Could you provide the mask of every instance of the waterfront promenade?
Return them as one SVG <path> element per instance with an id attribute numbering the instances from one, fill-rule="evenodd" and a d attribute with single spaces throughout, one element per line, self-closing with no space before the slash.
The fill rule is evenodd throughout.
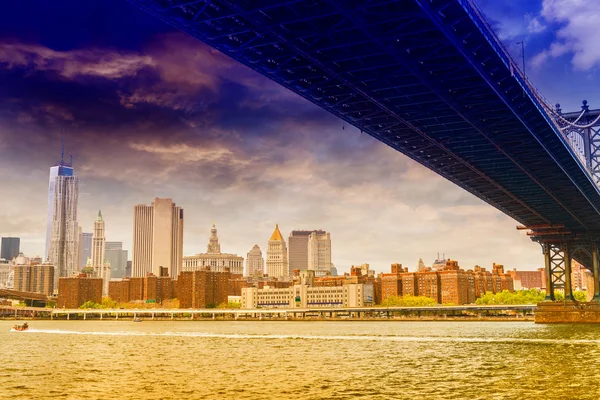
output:
<path id="1" fill-rule="evenodd" d="M 330 308 L 309 308 L 287 309 L 280 308 L 264 309 L 133 309 L 68 309 L 0 306 L 0 317 L 7 319 L 27 319 L 76 320 L 132 319 L 139 318 L 143 320 L 179 320 L 183 319 L 198 320 L 267 320 L 345 320 L 349 319 L 366 320 L 374 319 L 378 320 L 395 319 L 468 319 L 531 319 L 536 305 L 465 305 L 461 306 L 401 307 Z"/>

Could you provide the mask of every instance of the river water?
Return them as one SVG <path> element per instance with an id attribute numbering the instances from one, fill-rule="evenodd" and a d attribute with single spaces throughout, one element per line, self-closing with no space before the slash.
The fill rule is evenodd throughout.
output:
<path id="1" fill-rule="evenodd" d="M 537 325 L 525 322 L 364 322 L 180 321 L 135 323 L 128 321 L 30 321 L 30 332 L 9 332 L 15 321 L 0 321 L 0 398 L 25 399 L 298 399 L 342 399 L 358 397 L 371 399 L 600 399 L 600 327 L 589 325 Z"/>

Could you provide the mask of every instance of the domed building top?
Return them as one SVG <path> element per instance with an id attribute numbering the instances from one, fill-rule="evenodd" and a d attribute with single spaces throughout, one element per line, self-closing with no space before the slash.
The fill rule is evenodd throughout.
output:
<path id="1" fill-rule="evenodd" d="M 278 227 L 278 224 L 276 224 L 276 227 L 270 239 L 270 241 L 282 241 L 284 240 L 280 231 Z"/>

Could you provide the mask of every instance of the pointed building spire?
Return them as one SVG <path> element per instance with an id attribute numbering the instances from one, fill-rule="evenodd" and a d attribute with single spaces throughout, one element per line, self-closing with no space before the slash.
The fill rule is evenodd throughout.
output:
<path id="1" fill-rule="evenodd" d="M 270 239 L 270 240 L 274 240 L 283 241 L 283 237 L 279 229 L 278 224 L 276 224 L 276 227 Z"/>
<path id="2" fill-rule="evenodd" d="M 102 221 L 103 219 L 102 215 L 101 210 L 99 210 L 97 219 L 98 221 Z"/>

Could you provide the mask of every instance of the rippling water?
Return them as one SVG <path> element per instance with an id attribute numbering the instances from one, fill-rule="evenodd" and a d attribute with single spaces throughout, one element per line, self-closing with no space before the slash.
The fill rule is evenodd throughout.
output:
<path id="1" fill-rule="evenodd" d="M 234 399 L 341 399 L 359 397 L 374 399 L 538 399 L 600 399 L 600 327 L 589 325 L 536 325 L 532 323 L 478 322 L 250 322 L 193 321 L 136 323 L 125 321 L 32 321 L 30 332 L 9 332 L 14 321 L 0 321 L 0 398 L 34 399 L 55 398 L 78 399 Z"/>

